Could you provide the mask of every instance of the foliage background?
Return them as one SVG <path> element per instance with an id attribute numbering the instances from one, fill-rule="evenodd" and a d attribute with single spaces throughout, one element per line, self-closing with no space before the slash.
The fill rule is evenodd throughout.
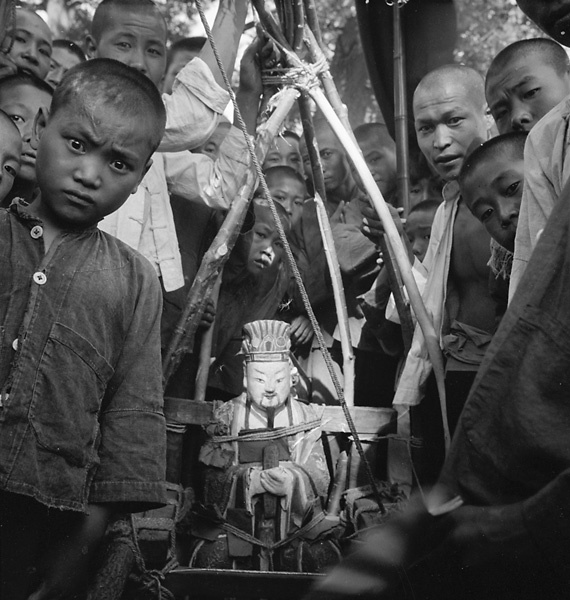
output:
<path id="1" fill-rule="evenodd" d="M 353 125 L 366 121 L 381 119 L 368 79 L 357 27 L 353 0 L 316 0 L 324 40 L 329 50 L 329 57 L 334 78 L 345 103 L 348 107 Z M 455 0 L 458 16 L 458 37 L 455 60 L 473 67 L 484 75 L 494 55 L 501 49 L 515 40 L 545 35 L 536 28 L 517 7 L 515 0 Z M 24 4 L 37 10 L 44 11 L 56 37 L 63 37 L 81 42 L 88 31 L 88 26 L 94 10 L 100 0 L 30 0 Z M 190 35 L 203 35 L 194 3 L 181 0 L 154 0 L 163 8 L 169 28 L 172 41 Z M 203 4 L 213 20 L 218 0 L 203 0 Z M 424 0 L 409 0 L 408 9 L 414 3 Z"/>

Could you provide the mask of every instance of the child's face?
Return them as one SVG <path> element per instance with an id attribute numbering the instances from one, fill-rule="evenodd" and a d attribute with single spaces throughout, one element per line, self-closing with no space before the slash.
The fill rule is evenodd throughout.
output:
<path id="1" fill-rule="evenodd" d="M 539 120 L 570 93 L 570 78 L 568 74 L 561 75 L 540 55 L 536 53 L 523 57 L 515 58 L 488 80 L 486 87 L 486 94 L 491 113 L 495 121 L 500 134 L 516 131 L 530 131 Z"/>
<path id="2" fill-rule="evenodd" d="M 480 164 L 465 181 L 461 191 L 464 198 L 471 211 L 485 226 L 491 236 L 501 245 L 510 251 L 514 251 L 514 242 L 523 188 L 524 172 L 524 162 L 522 158 L 515 158 L 502 152 L 500 156 Z"/>
<path id="3" fill-rule="evenodd" d="M 49 70 L 52 51 L 52 39 L 51 32 L 47 24 L 37 15 L 24 10 L 16 10 L 15 27 L 10 36 L 13 41 L 9 56 L 19 68 L 35 75 L 44 80 Z"/>
<path id="4" fill-rule="evenodd" d="M 18 174 L 20 167 L 20 157 L 22 146 L 21 138 L 18 134 L 17 130 L 3 119 L 0 119 L 0 166 L 1 170 L 0 175 L 0 202 L 2 202 L 12 187 L 15 178 Z"/>
<path id="5" fill-rule="evenodd" d="M 223 122 L 219 124 L 214 132 L 206 142 L 200 146 L 192 150 L 193 153 L 199 153 L 208 156 L 213 160 L 217 159 L 219 155 L 221 146 L 230 128 L 229 123 Z"/>
<path id="6" fill-rule="evenodd" d="M 78 56 L 66 48 L 62 47 L 54 47 L 53 50 L 50 65 L 50 69 L 46 79 L 47 82 L 55 88 L 68 70 L 82 62 Z"/>
<path id="7" fill-rule="evenodd" d="M 423 201 L 430 199 L 436 199 L 440 200 L 442 198 L 441 187 L 437 183 L 437 181 L 433 178 L 424 177 L 418 180 L 410 180 L 409 195 L 410 206 L 412 207 Z"/>
<path id="8" fill-rule="evenodd" d="M 435 214 L 435 210 L 417 210 L 408 215 L 405 225 L 405 231 L 413 250 L 414 255 L 421 261 L 423 261 L 429 245 L 432 225 Z"/>
<path id="9" fill-rule="evenodd" d="M 142 72 L 158 87 L 164 74 L 166 65 L 166 38 L 167 34 L 164 21 L 157 12 L 149 10 L 131 10 L 113 7 L 98 43 L 90 37 L 90 53 L 99 58 L 108 58 L 117 60 Z"/>
<path id="10" fill-rule="evenodd" d="M 279 204 L 285 209 L 291 220 L 291 226 L 295 225 L 300 220 L 306 195 L 306 188 L 304 184 L 292 177 L 285 176 L 273 177 L 268 183 L 268 186 L 272 199 Z"/>
<path id="11" fill-rule="evenodd" d="M 19 177 L 22 181 L 36 182 L 36 150 L 32 145 L 34 134 L 34 121 L 41 108 L 48 109 L 51 103 L 51 96 L 46 92 L 26 83 L 15 85 L 11 87 L 4 87 L 0 92 L 0 109 L 7 113 L 19 129 L 22 139 L 21 167 Z"/>
<path id="12" fill-rule="evenodd" d="M 140 125 L 140 115 L 127 116 L 115 110 L 112 104 L 108 103 L 87 109 L 74 100 L 51 117 L 41 135 L 37 157 L 37 170 L 42 209 L 41 216 L 62 228 L 84 228 L 94 225 L 104 217 L 119 208 L 136 189 L 149 165 L 150 145 L 150 135 Z"/>
<path id="13" fill-rule="evenodd" d="M 257 207 L 255 209 L 255 217 L 256 221 L 251 233 L 252 239 L 247 262 L 247 269 L 250 274 L 254 275 L 258 275 L 271 267 L 277 266 L 282 260 L 284 249 L 275 225 L 272 220 L 271 213 L 267 210 L 259 211 Z"/>
<path id="14" fill-rule="evenodd" d="M 358 142 L 366 163 L 379 189 L 384 196 L 389 196 L 394 193 L 396 186 L 397 169 L 396 164 L 396 153 L 394 149 L 381 144 L 381 141 L 374 136 L 369 136 Z"/>
<path id="15" fill-rule="evenodd" d="M 271 167 L 280 166 L 289 166 L 302 175 L 303 175 L 303 167 L 299 144 L 296 139 L 288 137 L 284 138 L 280 137 L 276 137 L 271 147 L 268 152 L 263 165 L 263 169 L 265 170 Z"/>
<path id="16" fill-rule="evenodd" d="M 192 58 L 198 56 L 199 52 L 190 50 L 181 49 L 181 50 L 176 51 L 164 75 L 162 86 L 163 93 L 170 94 L 172 93 L 173 84 L 177 75 Z"/>

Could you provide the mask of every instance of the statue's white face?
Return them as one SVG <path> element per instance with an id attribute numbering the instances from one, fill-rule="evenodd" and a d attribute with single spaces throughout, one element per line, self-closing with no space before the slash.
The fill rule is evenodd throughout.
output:
<path id="1" fill-rule="evenodd" d="M 283 406 L 289 397 L 291 385 L 291 367 L 288 361 L 280 362 L 252 362 L 246 363 L 245 382 L 248 396 L 255 405 L 261 409 L 272 408 L 277 408 Z"/>

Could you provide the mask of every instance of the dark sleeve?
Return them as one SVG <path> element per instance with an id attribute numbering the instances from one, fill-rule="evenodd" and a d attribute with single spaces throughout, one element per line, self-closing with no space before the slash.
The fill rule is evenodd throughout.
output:
<path id="1" fill-rule="evenodd" d="M 90 489 L 89 503 L 120 503 L 122 510 L 137 512 L 163 505 L 166 501 L 165 475 L 166 457 L 166 433 L 163 409 L 162 377 L 160 343 L 160 321 L 162 300 L 159 282 L 150 264 L 139 260 L 138 271 L 133 279 L 134 310 L 122 347 L 122 352 L 116 366 L 114 375 L 108 384 L 99 420 L 101 435 L 99 450 L 100 463 Z"/>
<path id="2" fill-rule="evenodd" d="M 570 468 L 560 474 L 537 493 L 522 503 L 523 509 L 523 516 L 527 529 L 540 550 L 562 575 L 561 580 L 570 580 Z"/>

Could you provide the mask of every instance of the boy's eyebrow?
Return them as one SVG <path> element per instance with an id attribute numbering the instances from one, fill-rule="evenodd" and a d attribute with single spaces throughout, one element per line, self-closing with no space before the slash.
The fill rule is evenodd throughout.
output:
<path id="1" fill-rule="evenodd" d="M 22 26 L 17 26 L 12 30 L 15 34 L 16 32 L 23 33 L 24 33 L 30 36 L 33 34 L 26 28 Z M 39 42 L 48 46 L 51 48 L 52 46 L 51 42 L 45 37 L 39 37 Z"/>
<path id="2" fill-rule="evenodd" d="M 88 128 L 82 123 L 75 123 L 79 134 L 83 136 L 91 145 L 98 147 L 102 146 L 106 140 L 104 136 L 97 136 L 95 132 Z M 116 144 L 112 144 L 112 151 L 128 160 L 136 160 L 140 157 L 137 153 Z"/>
<path id="3" fill-rule="evenodd" d="M 507 89 L 511 91 L 515 91 L 526 84 L 531 80 L 536 77 L 533 75 L 526 75 L 514 85 Z M 506 102 L 506 98 L 500 98 L 495 102 L 489 105 L 491 110 L 495 107 L 505 103 Z"/>
<path id="4" fill-rule="evenodd" d="M 115 35 L 114 38 L 121 37 L 125 37 L 129 39 L 136 39 L 136 34 L 130 31 L 124 30 L 118 30 Z M 146 40 L 152 44 L 162 45 L 160 46 L 165 46 L 165 43 L 163 39 L 159 37 L 152 37 Z"/>

